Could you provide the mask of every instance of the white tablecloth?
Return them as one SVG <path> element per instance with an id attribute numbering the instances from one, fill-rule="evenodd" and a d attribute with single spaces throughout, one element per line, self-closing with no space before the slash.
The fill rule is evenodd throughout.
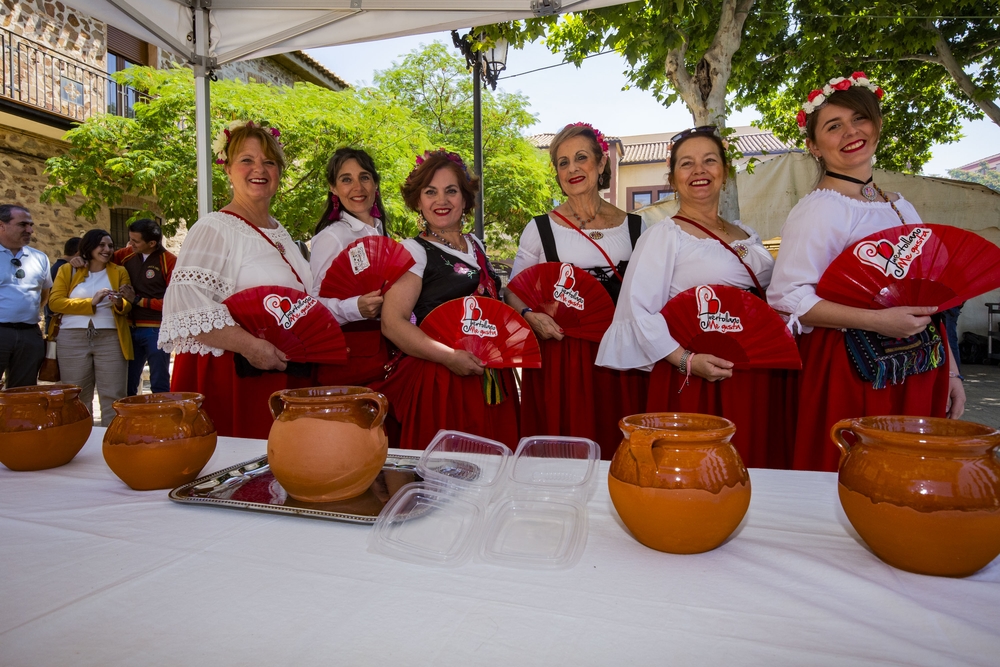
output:
<path id="1" fill-rule="evenodd" d="M 964 581 L 915 575 L 885 566 L 861 544 L 839 506 L 834 474 L 752 470 L 753 497 L 746 520 L 732 539 L 714 552 L 687 556 L 662 554 L 635 543 L 616 516 L 603 480 L 590 508 L 590 536 L 580 564 L 566 571 L 526 571 L 473 563 L 454 569 L 437 569 L 400 562 L 365 551 L 369 526 L 172 503 L 164 491 L 134 492 L 108 470 L 101 454 L 102 429 L 97 429 L 73 463 L 41 472 L 12 472 L 0 466 L 0 665 L 394 665 L 610 665 L 825 664 L 1000 665 L 1000 560 Z M 206 473 L 264 454 L 265 442 L 222 438 Z"/>

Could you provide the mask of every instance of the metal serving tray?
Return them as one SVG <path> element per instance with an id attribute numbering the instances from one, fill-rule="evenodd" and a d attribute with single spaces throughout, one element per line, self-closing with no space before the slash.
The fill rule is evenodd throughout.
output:
<path id="1" fill-rule="evenodd" d="M 382 470 L 370 488 L 362 495 L 342 501 L 322 503 L 304 503 L 288 496 L 270 471 L 266 455 L 202 477 L 172 490 L 169 495 L 171 500 L 181 503 L 212 505 L 236 509 L 282 514 L 289 514 L 352 523 L 373 524 L 386 503 L 403 485 L 423 479 L 415 472 L 418 457 L 394 455 L 389 454 Z"/>

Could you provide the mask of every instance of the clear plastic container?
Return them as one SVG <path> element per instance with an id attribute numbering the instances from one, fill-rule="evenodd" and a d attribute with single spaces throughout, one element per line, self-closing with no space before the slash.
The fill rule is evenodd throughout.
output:
<path id="1" fill-rule="evenodd" d="M 573 500 L 545 500 L 526 498 L 505 498 L 494 506 L 480 542 L 479 557 L 483 562 L 526 569 L 561 569 L 571 567 L 577 563 L 582 555 L 588 532 L 587 509 Z"/>
<path id="2" fill-rule="evenodd" d="M 584 504 L 592 497 L 596 489 L 597 478 L 596 471 L 599 463 L 600 449 L 594 441 L 585 438 L 552 436 L 536 436 L 521 438 L 510 468 L 508 494 L 537 497 L 567 498 L 574 499 Z"/>
<path id="3" fill-rule="evenodd" d="M 457 431 L 440 430 L 432 440 L 417 463 L 416 470 L 428 485 L 432 484 L 469 494 L 487 504 L 503 482 L 512 450 L 500 442 Z"/>

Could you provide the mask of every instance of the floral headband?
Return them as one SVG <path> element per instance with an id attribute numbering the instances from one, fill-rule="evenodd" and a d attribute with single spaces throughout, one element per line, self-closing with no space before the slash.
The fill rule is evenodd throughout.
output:
<path id="1" fill-rule="evenodd" d="M 596 140 L 602 151 L 602 153 L 607 154 L 609 153 L 609 144 L 600 130 L 588 123 L 582 122 L 569 124 L 567 127 L 585 127 L 593 132 Z"/>
<path id="2" fill-rule="evenodd" d="M 213 140 L 212 149 L 216 156 L 215 164 L 225 164 L 227 159 L 227 151 L 231 138 L 233 132 L 244 127 L 250 128 L 257 127 L 265 130 L 264 125 L 259 123 L 255 124 L 253 120 L 233 120 L 229 125 L 218 132 Z M 269 127 L 268 129 L 272 136 L 278 139 L 281 133 L 277 128 Z"/>
<path id="3" fill-rule="evenodd" d="M 847 90 L 853 86 L 863 86 L 872 92 L 880 101 L 885 93 L 881 88 L 870 81 L 865 73 L 860 71 L 852 73 L 850 77 L 839 77 L 832 79 L 821 89 L 815 89 L 810 92 L 806 101 L 797 116 L 797 123 L 801 134 L 806 134 L 807 117 L 823 105 L 834 92 Z"/>
<path id="4" fill-rule="evenodd" d="M 416 156 L 415 165 L 406 179 L 409 182 L 418 168 L 428 159 L 439 154 L 443 155 L 450 161 L 460 166 L 467 178 L 471 179 L 468 169 L 461 157 L 457 153 L 446 151 L 443 147 L 433 151 L 425 151 L 422 156 Z"/>

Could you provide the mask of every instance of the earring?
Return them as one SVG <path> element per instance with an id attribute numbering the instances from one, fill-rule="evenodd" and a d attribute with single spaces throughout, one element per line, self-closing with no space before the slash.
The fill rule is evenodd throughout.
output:
<path id="1" fill-rule="evenodd" d="M 340 202 L 338 197 L 334 194 L 330 193 L 331 207 L 331 212 L 327 219 L 334 221 L 340 219 Z"/>
<path id="2" fill-rule="evenodd" d="M 382 214 L 378 206 L 379 190 L 376 191 L 376 196 L 370 211 L 370 215 L 374 218 L 382 219 Z"/>

